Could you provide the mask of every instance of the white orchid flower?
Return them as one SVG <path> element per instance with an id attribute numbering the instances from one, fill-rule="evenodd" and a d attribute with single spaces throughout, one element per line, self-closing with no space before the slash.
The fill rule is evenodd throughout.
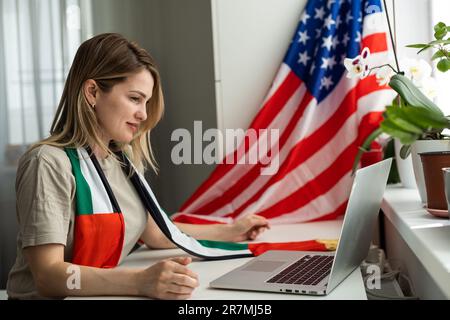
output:
<path id="1" fill-rule="evenodd" d="M 377 81 L 380 86 L 385 86 L 389 83 L 391 78 L 395 73 L 390 66 L 384 66 L 378 69 L 377 68 L 376 77 Z"/>
<path id="2" fill-rule="evenodd" d="M 438 96 L 438 88 L 437 81 L 434 77 L 423 78 L 421 85 L 422 84 L 419 88 L 422 92 L 425 95 L 431 100 L 432 100 Z"/>
<path id="3" fill-rule="evenodd" d="M 413 59 L 407 58 L 401 60 L 400 64 L 404 72 L 406 77 L 410 79 L 418 88 L 423 86 L 422 82 L 426 79 L 431 77 L 432 68 L 425 60 L 421 59 Z"/>
<path id="4" fill-rule="evenodd" d="M 417 59 L 405 58 L 400 61 L 400 65 L 401 65 L 406 77 L 410 79 L 417 88 L 425 95 L 432 100 L 438 95 L 438 86 L 437 82 L 435 78 L 431 77 L 432 72 L 432 68 L 429 63 L 422 59 Z"/>
<path id="5" fill-rule="evenodd" d="M 365 47 L 362 51 L 362 53 L 354 58 L 352 59 L 348 58 L 344 59 L 344 65 L 345 67 L 348 72 L 347 74 L 347 78 L 354 78 L 358 77 L 361 79 L 363 79 L 368 76 L 369 72 L 370 72 L 368 63 L 368 59 L 370 55 L 370 51 L 369 48 Z"/>

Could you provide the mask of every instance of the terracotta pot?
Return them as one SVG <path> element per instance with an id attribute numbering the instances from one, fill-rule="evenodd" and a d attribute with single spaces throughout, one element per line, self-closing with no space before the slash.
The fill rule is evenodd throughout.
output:
<path id="1" fill-rule="evenodd" d="M 442 168 L 450 167 L 450 150 L 445 152 L 430 152 L 420 153 L 425 181 L 427 200 L 427 209 L 435 210 L 443 210 L 447 211 L 447 205 Z M 434 214 L 433 212 L 429 211 L 430 213 Z"/>
<path id="2" fill-rule="evenodd" d="M 419 193 L 422 203 L 426 204 L 427 202 L 426 191 L 424 177 L 421 160 L 419 154 L 422 153 L 427 152 L 446 151 L 450 151 L 450 140 L 418 140 L 412 144 L 411 154 L 414 172 L 416 182 Z"/>

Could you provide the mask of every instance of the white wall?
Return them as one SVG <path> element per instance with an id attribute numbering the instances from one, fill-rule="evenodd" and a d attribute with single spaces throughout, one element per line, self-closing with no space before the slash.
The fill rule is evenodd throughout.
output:
<path id="1" fill-rule="evenodd" d="M 428 59 L 430 56 L 426 53 L 419 55 L 416 54 L 418 50 L 404 47 L 409 44 L 420 43 L 426 43 L 432 40 L 432 25 L 430 9 L 430 0 L 386 0 L 389 10 L 392 24 L 393 26 L 393 18 L 392 3 L 395 1 L 395 14 L 397 41 L 397 48 L 399 60 L 404 57 L 413 58 L 419 58 Z"/>
<path id="2" fill-rule="evenodd" d="M 239 128 L 246 129 L 261 106 L 281 63 L 296 29 L 302 12 L 306 4 L 307 0 L 212 0 L 213 16 L 215 67 L 215 75 L 217 95 L 218 115 L 218 127 L 222 130 L 226 128 Z"/>

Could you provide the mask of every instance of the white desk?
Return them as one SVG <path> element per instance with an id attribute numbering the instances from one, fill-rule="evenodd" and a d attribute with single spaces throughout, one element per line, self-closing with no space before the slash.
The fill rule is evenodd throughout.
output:
<path id="1" fill-rule="evenodd" d="M 389 261 L 394 268 L 399 268 L 410 277 L 417 295 L 423 299 L 450 299 L 450 220 L 431 216 L 422 206 L 417 189 L 407 189 L 396 186 L 389 186 L 387 190 L 381 207 L 385 215 L 385 234 L 386 248 Z"/>
<path id="2" fill-rule="evenodd" d="M 313 299 L 367 299 L 361 273 L 358 268 L 327 296 L 320 297 L 273 293 L 226 290 L 209 288 L 210 281 L 243 264 L 252 258 L 237 259 L 220 261 L 205 261 L 195 260 L 190 264 L 190 268 L 199 275 L 200 285 L 193 293 L 192 299 L 217 300 L 264 300 L 269 299 L 276 300 Z M 329 221 L 290 225 L 282 225 L 272 226 L 272 228 L 261 235 L 258 241 L 262 242 L 269 241 L 295 241 L 315 239 L 335 239 L 339 236 L 342 220 Z M 165 250 L 149 250 L 145 248 L 141 248 L 125 259 L 119 267 L 147 267 L 162 259 L 178 256 L 185 255 L 182 250 L 177 249 Z M 91 299 L 137 299 L 134 297 L 88 297 Z M 73 296 L 67 299 L 75 299 Z"/>

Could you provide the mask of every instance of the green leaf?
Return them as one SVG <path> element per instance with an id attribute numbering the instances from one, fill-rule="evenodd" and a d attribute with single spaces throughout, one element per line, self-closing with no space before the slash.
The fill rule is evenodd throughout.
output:
<path id="1" fill-rule="evenodd" d="M 420 107 L 407 107 L 404 111 L 408 118 L 409 119 L 414 119 L 415 123 L 421 123 L 429 125 L 427 130 L 437 129 L 440 130 L 450 127 L 450 120 L 441 113 L 436 113 L 424 108 Z"/>
<path id="2" fill-rule="evenodd" d="M 440 22 L 434 26 L 434 32 L 435 30 L 434 37 L 439 40 L 443 38 L 447 33 L 447 27 L 445 23 L 441 22 Z"/>
<path id="3" fill-rule="evenodd" d="M 435 40 L 430 42 L 429 45 L 442 44 L 447 45 L 445 44 L 450 44 L 450 40 L 449 39 L 443 40 L 445 39 L 438 39 L 440 40 Z"/>
<path id="4" fill-rule="evenodd" d="M 444 38 L 447 34 L 447 30 L 445 29 L 443 29 L 439 31 L 434 33 L 434 37 L 438 40 L 440 40 Z"/>
<path id="5" fill-rule="evenodd" d="M 434 27 L 434 31 L 437 32 L 442 29 L 447 28 L 446 24 L 443 22 L 438 22 Z"/>
<path id="6" fill-rule="evenodd" d="M 408 78 L 403 75 L 399 74 L 395 74 L 391 79 L 388 85 L 397 92 L 408 105 L 426 108 L 436 113 L 443 115 L 442 111 L 415 86 Z"/>
<path id="7" fill-rule="evenodd" d="M 439 61 L 437 65 L 438 70 L 442 71 L 440 72 L 445 72 L 449 70 L 450 68 L 450 60 L 448 58 L 444 58 Z"/>
<path id="8" fill-rule="evenodd" d="M 430 127 L 430 123 L 425 120 L 421 118 L 417 118 L 410 110 L 412 108 L 417 108 L 415 107 L 406 106 L 397 109 L 396 112 L 399 116 L 400 117 L 413 124 L 416 126 L 421 128 L 422 132 L 426 130 Z M 427 112 L 431 112 L 429 111 L 427 110 Z"/>
<path id="9" fill-rule="evenodd" d="M 423 129 L 408 121 L 404 115 L 404 113 L 401 108 L 395 107 L 387 107 L 386 112 L 387 118 L 396 125 L 403 130 L 411 133 L 422 134 L 423 130 Z"/>
<path id="10" fill-rule="evenodd" d="M 430 45 L 426 44 L 410 44 L 412 45 L 408 45 L 405 47 L 412 48 L 423 48 Z"/>
<path id="11" fill-rule="evenodd" d="M 431 45 L 428 45 L 422 48 L 422 49 L 417 52 L 417 54 L 419 54 L 424 51 L 432 47 Z"/>
<path id="12" fill-rule="evenodd" d="M 445 52 L 442 50 L 437 50 L 439 51 L 435 52 L 431 59 L 434 60 L 438 59 L 439 58 L 446 57 L 446 52 Z"/>
<path id="13" fill-rule="evenodd" d="M 421 135 L 409 132 L 408 132 L 404 130 L 398 126 L 389 119 L 384 119 L 380 126 L 380 127 L 383 131 L 384 132 L 395 138 L 398 138 L 402 144 L 411 144 L 419 138 L 420 136 Z"/>
<path id="14" fill-rule="evenodd" d="M 405 118 L 428 131 L 435 129 L 441 130 L 450 127 L 450 120 L 441 113 L 436 113 L 428 109 L 421 107 L 409 106 L 402 109 Z"/>
<path id="15" fill-rule="evenodd" d="M 401 148 L 399 153 L 401 158 L 404 159 L 405 159 L 410 155 L 411 151 L 411 145 L 403 145 Z"/>

